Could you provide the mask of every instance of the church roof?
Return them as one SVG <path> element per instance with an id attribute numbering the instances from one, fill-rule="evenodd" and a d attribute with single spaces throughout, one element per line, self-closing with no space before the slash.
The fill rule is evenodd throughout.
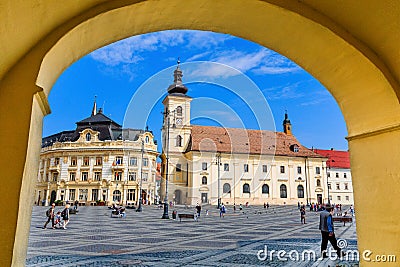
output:
<path id="1" fill-rule="evenodd" d="M 292 135 L 288 135 L 284 133 L 262 130 L 255 130 L 235 128 L 228 128 L 209 126 L 204 126 L 192 125 L 191 137 L 186 152 L 193 151 L 202 151 L 228 153 L 255 154 L 261 154 L 282 156 L 305 157 L 324 157 L 301 145 L 299 141 Z"/>
<path id="2" fill-rule="evenodd" d="M 314 153 L 315 152 L 323 156 L 328 158 L 327 165 L 328 167 L 333 168 L 341 168 L 350 169 L 350 161 L 349 152 L 347 151 L 341 151 L 330 149 L 332 150 L 314 149 Z"/>

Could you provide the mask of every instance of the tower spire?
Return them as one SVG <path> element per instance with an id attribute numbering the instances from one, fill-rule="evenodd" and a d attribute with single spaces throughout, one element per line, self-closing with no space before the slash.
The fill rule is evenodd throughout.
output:
<path id="1" fill-rule="evenodd" d="M 283 122 L 283 127 L 284 133 L 288 135 L 292 135 L 291 124 L 290 119 L 289 121 L 287 110 L 285 110 L 285 118 Z"/>
<path id="2" fill-rule="evenodd" d="M 167 88 L 169 94 L 173 93 L 186 94 L 188 90 L 185 86 L 182 81 L 183 73 L 181 69 L 180 68 L 180 59 L 178 56 L 177 65 L 177 66 L 174 72 L 174 83 L 169 86 L 168 89 Z"/>
<path id="3" fill-rule="evenodd" d="M 92 110 L 91 116 L 93 116 L 97 114 L 97 105 L 96 101 L 97 95 L 95 95 L 94 102 Z"/>

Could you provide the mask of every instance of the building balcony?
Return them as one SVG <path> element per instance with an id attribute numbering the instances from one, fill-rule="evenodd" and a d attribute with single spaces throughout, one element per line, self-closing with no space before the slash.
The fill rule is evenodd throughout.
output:
<path id="1" fill-rule="evenodd" d="M 86 169 L 84 170 L 89 169 L 90 169 L 90 165 L 81 165 L 80 169 Z"/>
<path id="2" fill-rule="evenodd" d="M 60 170 L 60 165 L 53 165 L 49 167 L 49 171 L 55 171 L 59 172 Z"/>
<path id="3" fill-rule="evenodd" d="M 113 165 L 111 166 L 112 170 L 123 170 L 125 168 L 124 165 L 120 164 L 122 165 Z"/>
<path id="4" fill-rule="evenodd" d="M 70 165 L 69 164 L 68 169 L 77 169 L 77 165 Z"/>
<path id="5" fill-rule="evenodd" d="M 94 164 L 93 169 L 98 170 L 98 169 L 102 169 L 103 165 L 95 165 Z"/>

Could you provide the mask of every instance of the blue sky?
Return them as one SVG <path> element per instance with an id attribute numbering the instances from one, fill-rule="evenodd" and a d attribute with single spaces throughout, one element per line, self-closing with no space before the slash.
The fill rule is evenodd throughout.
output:
<path id="1" fill-rule="evenodd" d="M 58 79 L 49 96 L 52 113 L 44 118 L 43 137 L 64 130 L 71 130 L 75 128 L 75 123 L 89 116 L 93 105 L 94 96 L 97 95 L 97 105 L 104 108 L 104 114 L 126 127 L 135 128 L 144 128 L 147 124 L 159 142 L 163 108 L 161 102 L 166 93 L 166 89 L 173 81 L 173 72 L 176 67 L 176 59 L 180 56 L 183 79 L 189 89 L 188 95 L 194 98 L 192 105 L 192 124 L 219 125 L 226 127 L 241 127 L 281 131 L 285 110 L 287 110 L 291 121 L 294 134 L 303 145 L 325 149 L 334 148 L 340 150 L 348 150 L 346 138 L 347 132 L 345 123 L 337 103 L 323 85 L 300 67 L 282 55 L 252 42 L 228 35 L 209 32 L 180 30 L 157 32 L 128 38 L 99 49 L 87 55 L 69 67 Z"/>

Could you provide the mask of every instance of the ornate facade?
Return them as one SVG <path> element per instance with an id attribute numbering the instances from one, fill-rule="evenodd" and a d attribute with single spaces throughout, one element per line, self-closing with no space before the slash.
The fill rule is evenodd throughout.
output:
<path id="1" fill-rule="evenodd" d="M 47 205 L 54 202 L 74 202 L 78 200 L 81 205 L 108 205 L 112 202 L 118 202 L 122 204 L 138 204 L 140 188 L 143 202 L 148 204 L 157 202 L 158 198 L 156 187 L 156 172 L 157 145 L 152 133 L 148 130 L 124 129 L 102 113 L 101 109 L 97 112 L 95 103 L 91 116 L 77 123 L 76 131 L 64 131 L 42 139 L 37 187 L 35 191 L 35 202 L 39 205 Z"/>
<path id="2" fill-rule="evenodd" d="M 163 164 L 162 173 L 164 178 L 161 187 L 161 200 L 168 193 L 168 200 L 180 204 L 186 204 L 193 205 L 197 203 L 217 204 L 219 200 L 227 204 L 261 204 L 266 202 L 275 204 L 324 203 L 328 201 L 326 173 L 325 168 L 327 158 L 316 153 L 300 144 L 292 133 L 291 124 L 287 114 L 283 122 L 283 132 L 215 127 L 190 125 L 190 105 L 192 98 L 186 95 L 188 90 L 182 82 L 182 73 L 178 65 L 174 73 L 174 83 L 168 87 L 168 94 L 163 101 L 165 115 L 162 130 L 163 151 L 162 156 Z M 164 186 L 168 177 L 168 187 Z"/>

